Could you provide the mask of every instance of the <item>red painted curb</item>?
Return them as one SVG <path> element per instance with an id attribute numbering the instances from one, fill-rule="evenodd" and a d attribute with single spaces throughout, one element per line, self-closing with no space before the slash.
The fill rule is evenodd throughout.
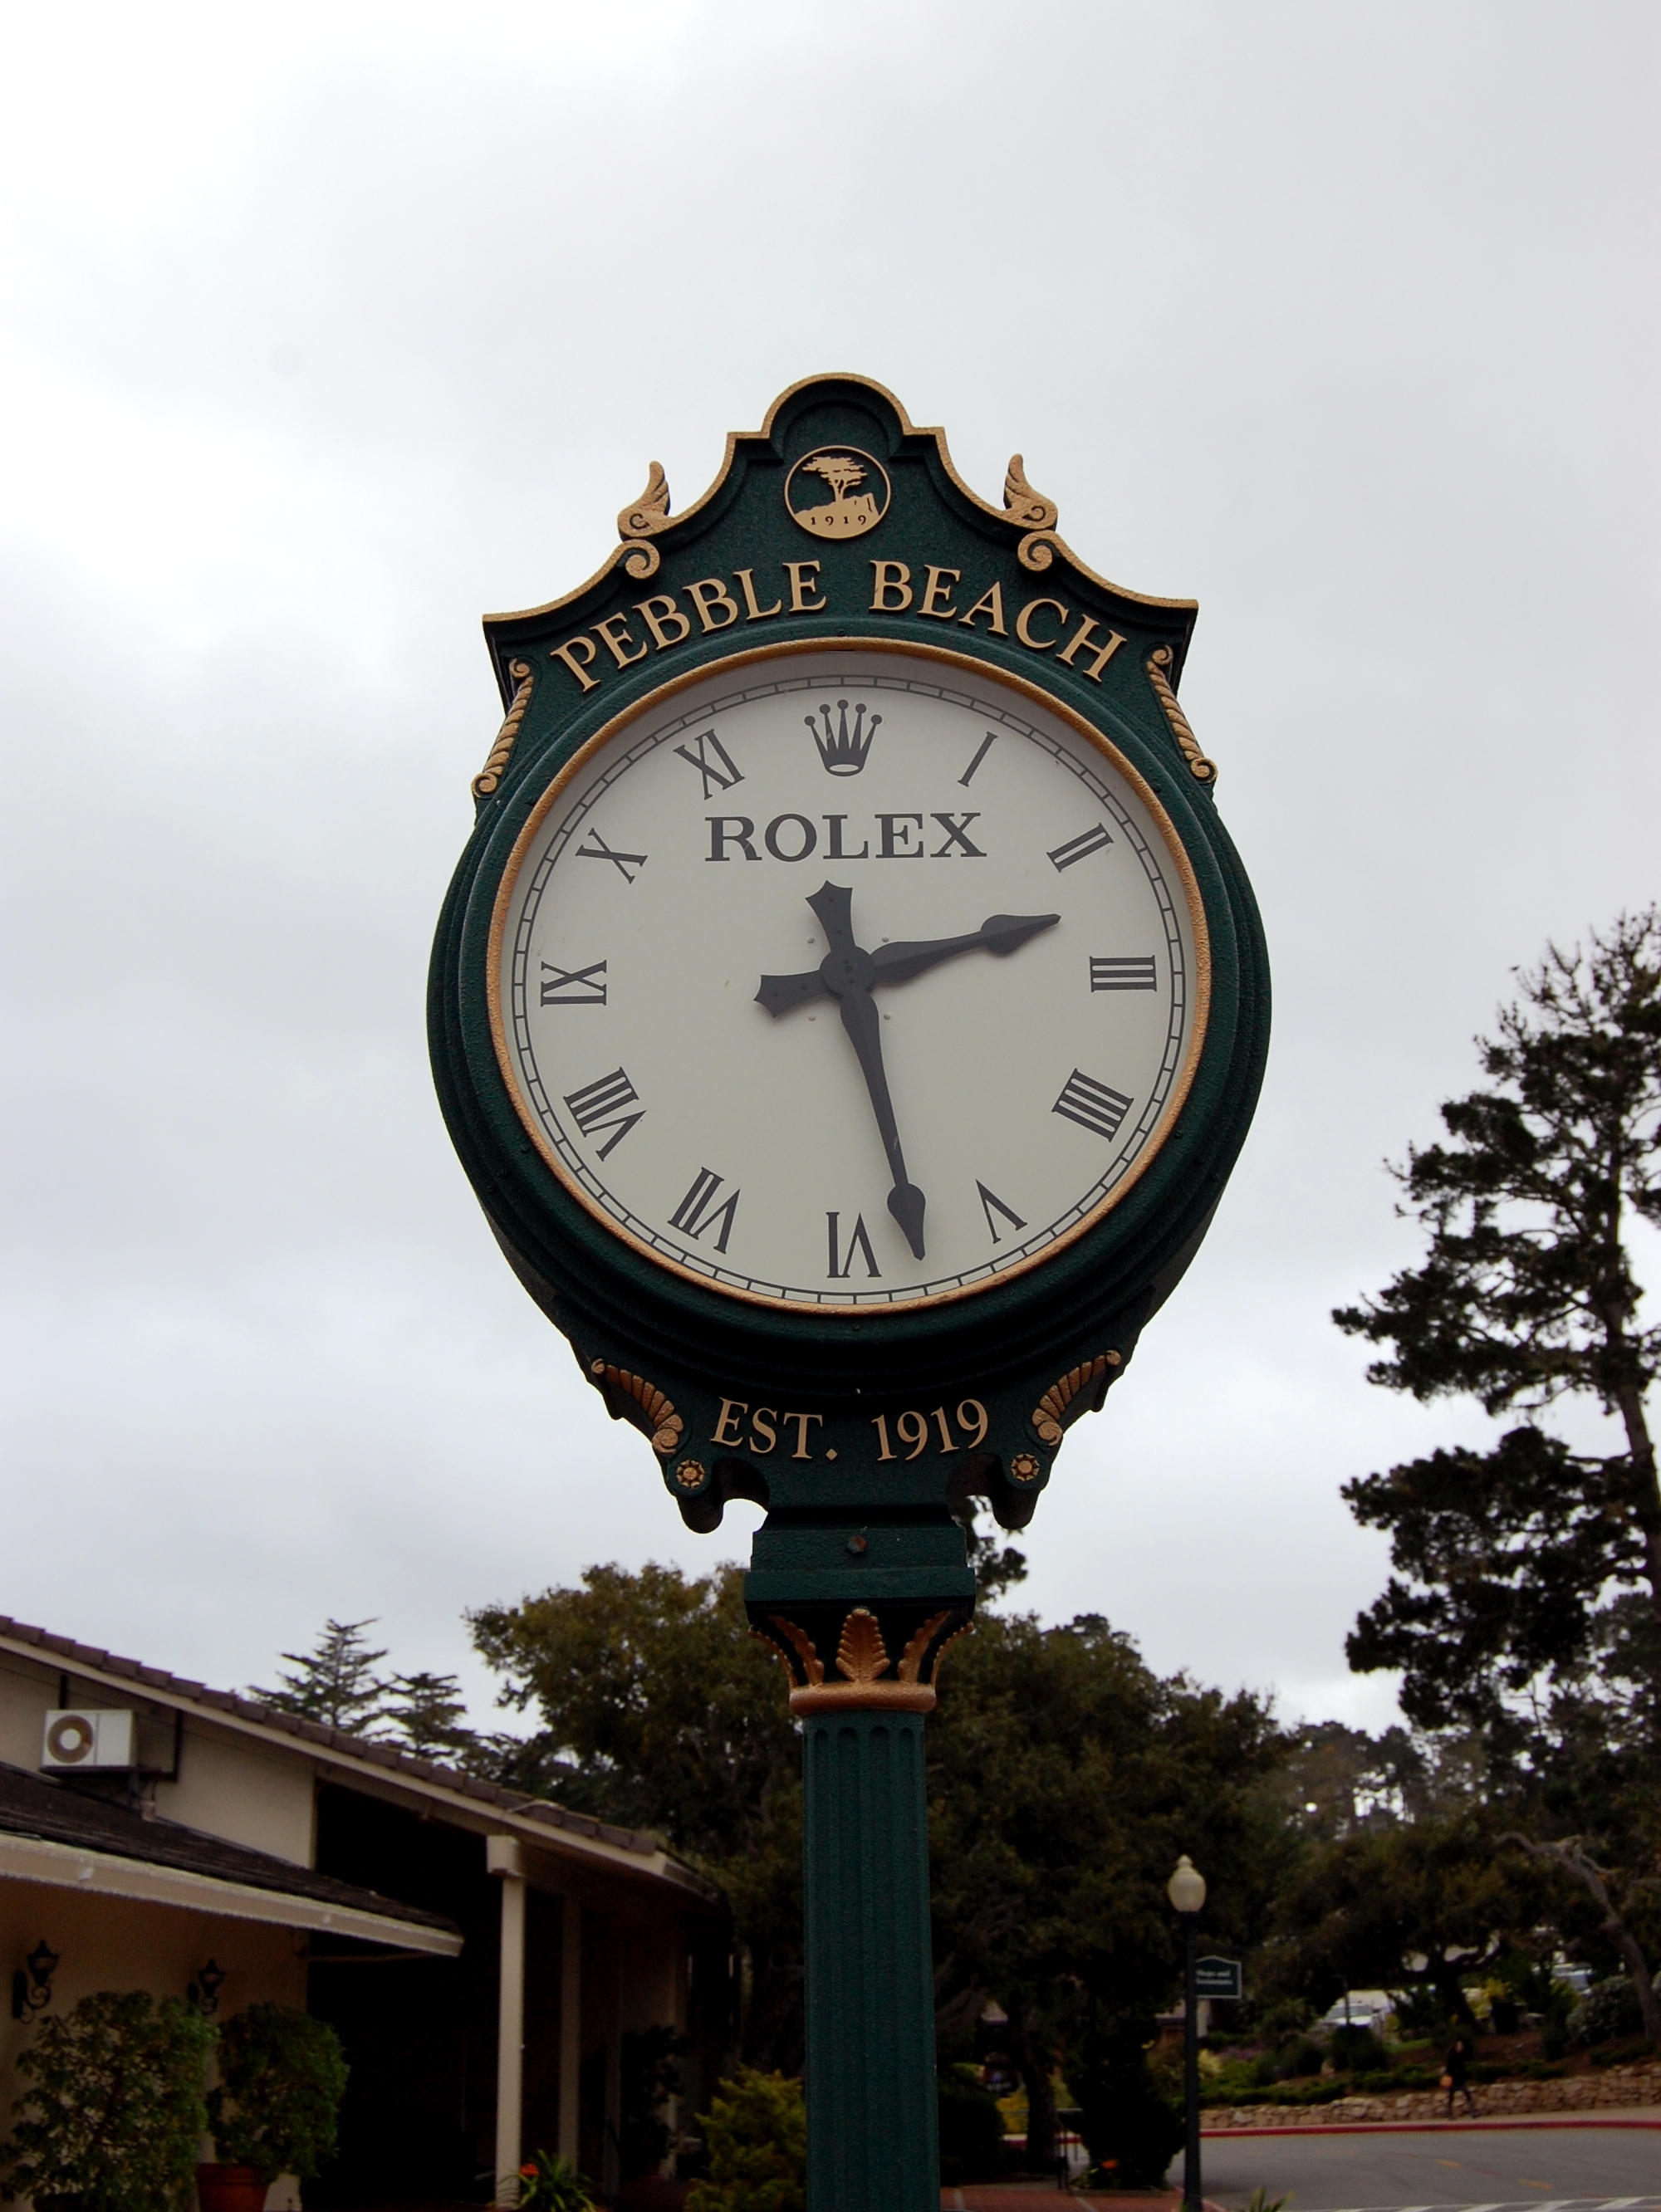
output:
<path id="1" fill-rule="evenodd" d="M 1498 2129 L 1582 2127 L 1661 2130 L 1661 2113 L 1653 2118 L 1600 2116 L 1594 2108 L 1585 2112 L 1499 2115 L 1454 2120 L 1402 2120 L 1381 2122 L 1309 2123 L 1202 2130 L 1202 2141 L 1214 2144 L 1235 2137 L 1342 2135 L 1357 2133 L 1489 2131 Z"/>

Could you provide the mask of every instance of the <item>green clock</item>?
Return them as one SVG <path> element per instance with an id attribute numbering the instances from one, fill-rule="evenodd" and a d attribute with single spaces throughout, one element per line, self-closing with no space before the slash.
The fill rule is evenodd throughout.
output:
<path id="1" fill-rule="evenodd" d="M 1027 1516 L 1067 1425 L 1125 1370 L 1141 1327 L 1197 1248 L 1251 1114 L 1265 1047 L 1268 982 L 1254 905 L 1215 809 L 1214 774 L 1176 701 L 1193 608 L 1118 591 L 1074 561 L 1016 462 L 999 511 L 958 483 L 937 433 L 915 431 L 880 387 L 840 377 L 795 388 L 686 516 L 671 519 L 660 472 L 622 522 L 618 555 L 567 600 L 486 624 L 509 712 L 476 791 L 479 818 L 440 924 L 431 995 L 435 1071 L 452 1133 L 498 1239 L 613 1407 L 649 1433 L 683 1513 L 706 1527 L 735 1493 L 796 1511 L 851 1498 L 863 1467 L 883 1468 L 887 1504 L 914 1506 L 978 1487 L 1011 1522 Z"/>

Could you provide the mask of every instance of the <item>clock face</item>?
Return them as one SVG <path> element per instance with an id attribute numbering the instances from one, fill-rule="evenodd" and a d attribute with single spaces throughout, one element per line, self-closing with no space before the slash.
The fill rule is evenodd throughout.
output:
<path id="1" fill-rule="evenodd" d="M 1157 799 L 1109 742 L 1033 691 L 954 655 L 861 644 L 744 654 L 640 706 L 587 743 L 551 783 L 518 840 L 496 903 L 489 977 L 496 1048 L 519 1114 L 549 1165 L 599 1220 L 659 1261 L 738 1297 L 849 1313 L 963 1297 L 1043 1260 L 1110 1208 L 1155 1154 L 1184 1097 L 1204 1030 L 1208 970 L 1204 921 L 1191 872 Z"/>

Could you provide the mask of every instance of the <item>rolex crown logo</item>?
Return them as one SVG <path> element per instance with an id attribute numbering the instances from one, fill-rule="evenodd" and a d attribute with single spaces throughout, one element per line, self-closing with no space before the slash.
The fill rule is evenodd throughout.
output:
<path id="1" fill-rule="evenodd" d="M 837 701 L 837 721 L 833 728 L 831 706 L 823 702 L 818 711 L 824 723 L 822 731 L 811 714 L 803 719 L 812 735 L 825 770 L 834 775 L 846 776 L 858 774 L 865 766 L 875 731 L 884 718 L 879 714 L 872 714 L 867 722 L 865 704 L 857 702 L 853 708 L 853 725 L 849 726 L 849 702 L 845 699 Z"/>

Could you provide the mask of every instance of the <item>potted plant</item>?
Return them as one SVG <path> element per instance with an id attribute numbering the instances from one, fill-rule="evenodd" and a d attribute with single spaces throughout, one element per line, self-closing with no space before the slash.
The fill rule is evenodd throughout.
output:
<path id="1" fill-rule="evenodd" d="M 16 2063 L 31 2085 L 18 2102 L 20 2117 L 0 2155 L 9 2170 L 0 2192 L 8 2200 L 27 2194 L 42 2212 L 177 2212 L 188 2203 L 198 2139 L 208 2120 L 201 2085 L 215 2031 L 196 2011 L 173 1997 L 155 2002 L 148 1992 L 100 1992 L 82 1998 L 68 2014 L 46 2019 Z"/>
<path id="2" fill-rule="evenodd" d="M 219 2083 L 207 2097 L 208 2122 L 221 2162 L 198 2167 L 200 2212 L 262 2212 L 269 2184 L 285 2172 L 303 2180 L 314 2179 L 336 2150 L 338 2113 L 349 2073 L 338 2037 L 329 2025 L 295 2008 L 260 2002 L 231 2018 L 219 2033 Z"/>
<path id="3" fill-rule="evenodd" d="M 520 2212 L 598 2212 L 592 2185 L 571 2161 L 540 2149 L 519 2169 L 517 2202 Z M 508 2203 L 515 2201 L 510 2193 L 502 2199 Z"/>

